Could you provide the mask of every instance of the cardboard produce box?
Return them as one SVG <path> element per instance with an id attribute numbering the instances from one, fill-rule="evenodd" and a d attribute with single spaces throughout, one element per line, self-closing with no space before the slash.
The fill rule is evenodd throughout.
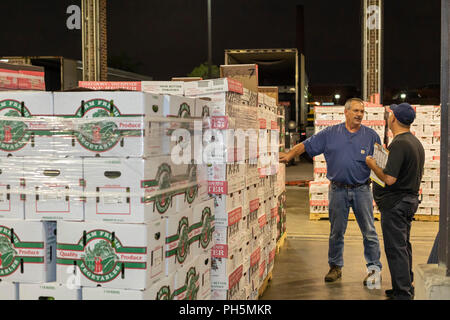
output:
<path id="1" fill-rule="evenodd" d="M 184 83 L 182 82 L 166 81 L 142 81 L 141 84 L 141 91 L 156 94 L 164 94 L 177 95 L 181 96 L 184 95 Z"/>
<path id="2" fill-rule="evenodd" d="M 58 282 L 65 283 L 75 277 L 81 286 L 143 290 L 148 288 L 162 277 L 164 273 L 164 248 L 165 230 L 163 221 L 161 220 L 145 224 L 119 224 L 58 221 L 57 268 L 57 276 Z"/>
<path id="3" fill-rule="evenodd" d="M 203 252 L 203 254 L 199 255 L 196 261 L 196 268 L 198 269 L 200 288 L 197 296 L 197 300 L 211 300 L 211 250 Z"/>
<path id="4" fill-rule="evenodd" d="M 45 70 L 43 67 L 30 65 L 18 64 L 6 63 L 0 62 L 0 90 L 40 90 L 45 91 Z"/>
<path id="5" fill-rule="evenodd" d="M 168 275 L 175 272 L 180 268 L 189 263 L 193 260 L 194 252 L 190 245 L 191 244 L 192 232 L 190 225 L 193 221 L 193 216 L 192 209 L 187 209 L 182 212 L 171 215 L 164 219 L 166 229 L 165 250 L 165 274 Z"/>
<path id="6" fill-rule="evenodd" d="M 178 269 L 175 275 L 175 290 L 173 294 L 173 300 L 197 300 L 201 284 L 200 283 L 200 276 L 197 265 L 195 259 L 189 263 Z"/>
<path id="7" fill-rule="evenodd" d="M 214 201 L 215 200 L 211 199 L 198 204 L 193 208 L 193 222 L 190 228 L 192 231 L 192 237 L 190 241 L 194 256 L 199 256 L 206 252 L 210 253 L 210 251 L 215 242 L 213 237 L 215 230 L 215 212 Z"/>
<path id="8" fill-rule="evenodd" d="M 163 117 L 165 109 L 171 109 L 164 106 L 164 96 L 138 92 L 108 91 L 89 91 L 85 92 L 54 92 L 54 115 L 60 118 L 59 122 L 58 135 L 54 137 L 54 147 L 57 154 L 64 156 L 68 155 L 75 156 L 94 156 L 99 154 L 103 156 L 126 157 L 134 157 L 157 156 L 163 140 L 158 140 L 159 136 L 154 134 L 144 135 L 144 130 L 153 117 Z"/>
<path id="9" fill-rule="evenodd" d="M 145 290 L 118 289 L 97 287 L 99 288 L 83 287 L 82 290 L 82 294 L 83 300 L 172 300 L 172 293 L 174 282 L 174 274 L 167 277 L 163 277 L 149 288 Z"/>
<path id="10" fill-rule="evenodd" d="M 38 284 L 20 283 L 20 300 L 81 300 L 81 288 L 68 288 L 67 285 L 55 282 L 51 282 L 47 283 Z"/>
<path id="11" fill-rule="evenodd" d="M 238 245 L 232 246 L 231 245 L 215 244 L 211 252 L 212 259 L 211 276 L 211 288 L 217 290 L 228 290 L 234 287 L 243 275 L 243 262 L 244 260 L 242 252 L 242 247 Z"/>
<path id="12" fill-rule="evenodd" d="M 208 170 L 208 183 L 214 182 L 215 187 L 220 183 L 223 187 L 223 193 L 234 193 L 245 188 L 245 164 L 232 163 L 234 164 L 213 164 L 207 168 Z M 210 193 L 214 193 L 214 190 L 210 190 Z"/>
<path id="13" fill-rule="evenodd" d="M 31 221 L 9 220 L 0 220 L 0 249 L 1 253 L 0 272 L 1 281 L 37 283 L 51 282 L 56 280 L 56 223 L 47 221 L 43 222 Z"/>
<path id="14" fill-rule="evenodd" d="M 125 223 L 140 223 L 157 219 L 161 216 L 176 212 L 176 204 L 175 200 L 177 195 L 187 195 L 187 201 L 191 203 L 195 200 L 190 197 L 193 193 L 191 189 L 196 189 L 196 165 L 174 165 L 169 156 L 145 159 L 139 158 L 84 158 L 84 174 L 86 182 L 86 221 L 93 221 L 118 222 Z"/>
<path id="15" fill-rule="evenodd" d="M 215 223 L 216 227 L 227 227 L 240 220 L 242 217 L 244 211 L 243 194 L 243 190 L 233 193 L 221 195 L 214 195 L 215 215 Z"/>
<path id="16" fill-rule="evenodd" d="M 155 283 L 148 289 L 144 291 L 149 300 L 173 300 L 173 294 L 175 290 L 175 277 L 176 273 L 172 273 L 167 276 L 163 276 L 160 280 Z"/>
<path id="17" fill-rule="evenodd" d="M 52 122 L 45 118 L 53 114 L 53 94 L 49 92 L 0 91 L 0 116 L 5 117 L 0 123 L 0 155 L 35 156 L 43 155 L 46 156 L 53 152 L 53 139 L 51 133 L 53 129 Z M 5 120 L 10 118 L 11 116 L 11 120 Z"/>
<path id="18" fill-rule="evenodd" d="M 275 99 L 275 104 L 278 105 L 278 94 L 279 92 L 278 87 L 274 86 L 259 86 L 257 91 L 263 93 L 272 98 Z"/>
<path id="19" fill-rule="evenodd" d="M 25 204 L 25 220 L 84 220 L 84 186 L 82 160 L 75 158 L 68 159 L 52 157 L 27 157 L 23 159 L 24 175 L 24 187 L 26 199 Z"/>
<path id="20" fill-rule="evenodd" d="M 22 194 L 23 188 L 22 184 L 23 180 L 23 157 L 0 157 L 0 219 L 13 219 L 24 220 L 24 203 Z"/>
<path id="21" fill-rule="evenodd" d="M 258 92 L 258 64 L 238 64 L 234 65 L 220 65 L 220 77 L 228 77 L 236 80 L 242 83 L 244 87 L 254 92 Z"/>
<path id="22" fill-rule="evenodd" d="M 245 147 L 243 139 L 238 146 L 238 140 L 235 135 L 235 131 L 231 129 L 225 130 L 212 129 L 210 130 L 206 130 L 203 135 L 203 160 L 209 164 L 229 164 L 237 162 L 241 162 L 245 160 Z"/>
<path id="23" fill-rule="evenodd" d="M 11 282 L 1 281 L 0 284 L 0 301 L 11 300 L 19 300 L 19 283 L 15 283 Z"/>

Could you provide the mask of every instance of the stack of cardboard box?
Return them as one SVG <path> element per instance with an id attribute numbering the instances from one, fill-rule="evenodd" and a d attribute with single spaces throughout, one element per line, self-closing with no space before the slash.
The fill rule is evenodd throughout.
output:
<path id="1" fill-rule="evenodd" d="M 23 299 L 33 299 L 37 297 L 85 299 L 210 299 L 210 250 L 213 244 L 214 218 L 214 201 L 200 192 L 207 178 L 200 179 L 202 168 L 193 161 L 193 146 L 181 138 L 196 136 L 192 116 L 196 115 L 196 99 L 180 96 L 159 95 L 140 92 L 105 91 L 50 93 L 1 93 L 0 104 L 3 125 L 0 163 L 4 187 L 1 220 L 0 276 L 3 281 L 0 293 L 17 299 L 17 292 L 29 292 Z M 32 282 L 23 291 L 14 282 Z M 59 233 L 56 240 L 56 225 Z"/>
<path id="2" fill-rule="evenodd" d="M 75 181 L 68 179 L 64 182 L 64 186 L 52 182 L 56 174 L 67 174 L 66 169 L 55 167 L 51 157 L 44 162 L 35 157 L 44 157 L 51 153 L 51 138 L 48 124 L 39 117 L 52 116 L 53 112 L 53 97 L 51 93 L 44 92 L 18 91 L 2 91 L 0 95 L 0 114 L 1 118 L 0 131 L 1 138 L 0 147 L 0 185 L 1 190 L 0 219 L 0 300 L 19 299 L 19 294 L 23 293 L 22 286 L 26 286 L 30 294 L 34 293 L 39 287 L 56 280 L 56 221 L 45 221 L 38 216 L 43 212 L 51 210 L 58 211 L 65 210 L 67 215 L 75 218 L 80 216 L 80 205 L 76 204 L 70 207 L 58 205 L 62 202 L 68 203 L 72 200 L 62 195 L 66 188 L 75 187 Z M 37 190 L 48 187 L 55 188 L 55 192 L 39 194 Z M 62 201 L 53 207 L 47 204 L 60 197 Z M 73 170 L 77 174 L 81 174 L 81 166 Z M 73 296 L 79 296 L 79 290 L 72 292 Z"/>
<path id="3" fill-rule="evenodd" d="M 411 126 L 411 131 L 421 142 L 425 150 L 425 162 L 424 173 L 422 179 L 420 191 L 420 196 L 421 202 L 416 213 L 418 215 L 429 215 L 438 216 L 440 208 L 440 199 L 439 195 L 440 187 L 440 142 L 441 124 L 440 120 L 441 114 L 441 110 L 440 106 L 434 106 L 414 105 L 416 113 L 416 118 L 414 122 Z M 390 131 L 388 137 L 391 142 L 393 138 Z"/>
<path id="4" fill-rule="evenodd" d="M 314 157 L 314 181 L 310 181 L 310 188 L 309 192 L 310 196 L 310 214 L 321 213 L 325 214 L 328 213 L 328 195 L 329 181 L 327 178 L 327 164 L 324 156 L 322 153 L 321 155 Z M 315 108 L 315 134 L 326 128 L 343 122 L 345 121 L 344 106 L 319 106 Z M 386 127 L 385 114 L 385 108 L 376 104 L 365 102 L 365 113 L 362 124 L 374 130 L 378 135 L 382 144 L 384 143 Z M 380 213 L 374 201 L 373 203 L 374 209 L 374 213 Z"/>
<path id="5" fill-rule="evenodd" d="M 204 118 L 208 128 L 203 134 L 204 149 L 203 158 L 207 165 L 208 194 L 213 195 L 215 208 L 215 245 L 212 250 L 212 266 L 211 275 L 212 299 L 227 299 L 237 296 L 239 292 L 239 283 L 242 277 L 243 263 L 242 238 L 245 233 L 245 226 L 243 221 L 248 217 L 245 215 L 243 198 L 246 185 L 246 158 L 248 153 L 245 139 L 240 142 L 235 138 L 240 132 L 244 133 L 244 129 L 253 126 L 256 120 L 252 115 L 256 113 L 255 107 L 251 106 L 251 98 L 248 91 L 243 89 L 241 82 L 228 78 L 208 80 L 185 83 L 185 95 L 203 99 L 205 103 L 209 100 L 209 111 Z M 244 134 L 239 135 L 245 138 Z"/>

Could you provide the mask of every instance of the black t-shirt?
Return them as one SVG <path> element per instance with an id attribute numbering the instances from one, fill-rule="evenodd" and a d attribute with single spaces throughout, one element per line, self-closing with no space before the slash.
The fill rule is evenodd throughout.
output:
<path id="1" fill-rule="evenodd" d="M 386 166 L 382 172 L 398 179 L 393 185 L 389 186 L 386 184 L 384 188 L 376 184 L 373 184 L 373 191 L 374 199 L 380 209 L 388 209 L 394 207 L 401 199 L 407 195 L 417 195 L 418 197 L 422 176 L 423 176 L 425 155 L 423 146 L 415 136 L 409 132 L 395 136 L 388 148 L 389 154 Z"/>

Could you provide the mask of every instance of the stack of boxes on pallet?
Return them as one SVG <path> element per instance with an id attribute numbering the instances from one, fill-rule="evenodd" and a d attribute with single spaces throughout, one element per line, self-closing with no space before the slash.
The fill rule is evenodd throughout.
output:
<path id="1" fill-rule="evenodd" d="M 144 84 L 85 82 L 81 86 L 95 90 L 51 93 L 41 92 L 20 93 L 5 92 L 0 97 L 1 133 L 0 140 L 0 191 L 0 298 L 5 299 L 206 299 L 256 299 L 261 285 L 273 268 L 277 241 L 285 231 L 285 205 L 284 166 L 278 166 L 279 120 L 276 102 L 268 96 L 250 90 L 231 77 L 211 80 L 185 83 L 146 83 L 144 92 Z"/>
<path id="2" fill-rule="evenodd" d="M 326 177 L 327 173 L 327 166 L 324 154 L 314 157 L 314 181 L 310 181 L 310 187 L 309 191 L 310 199 L 310 214 L 328 214 L 328 195 L 329 181 Z M 345 121 L 344 106 L 319 106 L 315 108 L 315 134 L 326 128 L 343 122 Z M 365 103 L 365 115 L 362 124 L 376 131 L 379 136 L 382 144 L 384 141 L 386 127 L 385 114 L 385 107 L 371 103 Z M 380 213 L 374 201 L 374 213 Z"/>
<path id="3" fill-rule="evenodd" d="M 419 139 L 423 146 L 425 151 L 425 159 L 424 172 L 420 189 L 420 196 L 421 202 L 415 215 L 428 215 L 439 216 L 439 205 L 440 169 L 440 140 L 441 124 L 440 120 L 441 110 L 440 106 L 434 106 L 414 105 L 416 113 L 416 118 L 414 122 L 411 126 L 411 132 Z M 388 137 L 389 143 L 393 138 L 392 133 L 388 132 Z"/>
<path id="4" fill-rule="evenodd" d="M 0 300 L 12 300 L 19 299 L 20 286 L 38 287 L 40 283 L 52 282 L 56 281 L 56 221 L 43 221 L 39 216 L 51 210 L 60 211 L 64 210 L 60 204 L 64 202 L 68 203 L 67 198 L 56 193 L 41 195 L 36 190 L 51 186 L 50 180 L 58 168 L 52 169 L 52 159 L 46 157 L 51 154 L 52 148 L 51 139 L 46 121 L 37 120 L 30 122 L 30 117 L 40 115 L 50 117 L 53 113 L 53 94 L 43 92 L 17 92 L 5 91 L 0 93 L 1 136 L 0 151 L 1 206 L 0 213 Z M 76 219 L 82 216 L 82 205 L 76 201 L 68 211 L 68 215 Z M 46 198 L 53 202 L 55 206 L 49 206 L 42 202 Z M 80 175 L 81 166 L 73 170 Z M 70 182 L 66 181 L 65 186 L 74 187 Z M 77 297 L 81 292 L 77 291 L 72 294 Z M 58 203 L 50 199 L 62 199 Z M 44 157 L 42 162 L 39 157 Z M 61 187 L 57 184 L 55 188 Z"/>
<path id="5" fill-rule="evenodd" d="M 203 169 L 192 161 L 193 153 L 189 144 L 184 144 L 175 131 L 181 129 L 195 134 L 192 116 L 196 116 L 198 100 L 180 96 L 158 95 L 140 92 L 94 91 L 53 93 L 39 92 L 3 92 L 0 97 L 0 112 L 3 118 L 1 151 L 2 193 L 2 210 L 0 214 L 0 295 L 2 299 L 34 299 L 41 298 L 64 299 L 210 299 L 210 250 L 213 244 L 214 212 L 213 200 L 201 193 L 207 180 L 196 175 Z M 170 153 L 177 149 L 179 157 L 190 160 L 179 164 L 174 162 Z"/>

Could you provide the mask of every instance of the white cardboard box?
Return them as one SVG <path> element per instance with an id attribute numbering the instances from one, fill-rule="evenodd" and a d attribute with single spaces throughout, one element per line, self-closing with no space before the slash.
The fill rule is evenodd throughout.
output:
<path id="1" fill-rule="evenodd" d="M 163 221 L 161 220 L 145 224 L 119 224 L 58 221 L 57 282 L 66 283 L 75 280 L 79 285 L 91 287 L 101 286 L 107 288 L 144 290 L 160 279 L 164 273 L 164 248 L 165 230 Z"/>
<path id="2" fill-rule="evenodd" d="M 84 220 L 84 200 L 83 196 L 84 186 L 82 160 L 77 158 L 73 158 L 39 157 L 26 157 L 23 161 L 26 198 L 25 205 L 25 220 Z"/>
<path id="3" fill-rule="evenodd" d="M 31 92 L 19 91 L 4 91 L 0 93 L 0 116 L 7 117 L 14 117 L 18 118 L 23 117 L 24 121 L 17 119 L 13 121 L 2 120 L 0 124 L 0 154 L 5 156 L 9 154 L 24 156 L 36 156 L 40 155 L 47 156 L 53 152 L 52 139 L 50 133 L 52 129 L 50 121 L 36 119 L 30 119 L 30 117 L 47 117 L 53 115 L 53 94 L 49 92 L 39 92 L 35 91 Z"/>
<path id="4" fill-rule="evenodd" d="M 23 157 L 0 157 L 0 219 L 13 219 L 24 220 L 24 202 L 22 199 L 21 194 L 23 190 L 21 182 L 23 181 Z"/>
<path id="5" fill-rule="evenodd" d="M 180 95 L 180 96 L 184 95 L 184 82 L 180 81 L 141 81 L 141 91 L 156 94 L 163 94 Z"/>
<path id="6" fill-rule="evenodd" d="M 188 97 L 172 95 L 163 95 L 164 102 L 163 107 L 163 116 L 169 117 L 182 118 L 187 118 L 194 117 L 195 113 L 196 99 Z"/>
<path id="7" fill-rule="evenodd" d="M 60 117 L 60 131 L 66 132 L 54 137 L 54 147 L 57 154 L 63 156 L 69 155 L 74 156 L 94 156 L 99 153 L 103 156 L 138 157 L 155 155 L 155 144 L 161 143 L 151 134 L 144 135 L 146 124 L 154 117 L 162 117 L 164 106 L 163 96 L 140 92 L 100 91 L 89 91 L 85 92 L 58 92 L 54 93 L 55 116 Z"/>
<path id="8" fill-rule="evenodd" d="M 19 283 L 15 283 L 11 282 L 1 281 L 0 284 L 0 301 L 11 300 L 19 300 Z"/>
<path id="9" fill-rule="evenodd" d="M 182 212 L 171 215 L 164 220 L 166 230 L 165 249 L 165 276 L 175 272 L 180 268 L 189 263 L 193 260 L 194 252 L 194 248 L 191 248 L 190 244 L 191 242 L 192 232 L 190 227 L 193 221 L 193 216 L 192 209 L 187 209 Z"/>
<path id="10" fill-rule="evenodd" d="M 174 165 L 169 157 L 156 157 L 148 159 L 132 158 L 127 159 L 121 158 L 84 158 L 84 173 L 86 184 L 86 221 L 93 221 L 118 222 L 125 223 L 140 223 L 157 219 L 161 216 L 176 212 L 176 195 L 191 194 L 190 190 L 195 187 L 196 176 L 195 165 Z M 189 196 L 188 201 L 194 201 Z M 188 188 L 191 180 L 192 187 Z"/>
<path id="11" fill-rule="evenodd" d="M 18 282 L 39 283 L 56 281 L 56 223 L 47 221 L 43 222 L 33 221 L 7 220 L 0 220 L 0 241 L 2 249 L 2 260 L 0 270 L 0 279 L 12 282 Z"/>
<path id="12" fill-rule="evenodd" d="M 48 283 L 36 284 L 20 283 L 20 300 L 81 300 L 81 288 L 69 288 L 64 284 L 59 283 L 55 282 L 50 282 Z"/>
<path id="13" fill-rule="evenodd" d="M 212 257 L 211 284 L 212 289 L 224 290 L 228 290 L 234 286 L 239 281 L 242 276 L 243 270 L 243 262 L 242 247 L 238 246 L 234 247 L 227 245 L 216 244 L 212 249 L 211 253 Z"/>
<path id="14" fill-rule="evenodd" d="M 167 276 L 163 276 L 160 280 L 153 284 L 150 288 L 146 290 L 147 296 L 150 300 L 173 300 L 173 296 L 175 289 L 175 272 Z"/>
<path id="15" fill-rule="evenodd" d="M 191 248 L 195 256 L 201 255 L 205 252 L 210 252 L 211 249 L 215 242 L 213 236 L 215 229 L 215 213 L 214 200 L 210 198 L 210 200 L 202 202 L 193 207 L 193 222 L 190 228 L 192 229 Z"/>
<path id="16" fill-rule="evenodd" d="M 224 193 L 233 193 L 237 191 L 241 190 L 245 188 L 245 164 L 240 164 L 237 163 L 233 164 L 213 164 L 210 166 L 208 166 L 208 182 L 214 182 L 214 184 L 221 183 L 224 189 Z"/>
<path id="17" fill-rule="evenodd" d="M 82 292 L 83 300 L 172 300 L 172 293 L 174 282 L 174 273 L 168 277 L 163 277 L 146 290 L 117 289 L 111 288 L 97 288 L 83 287 Z"/>
<path id="18" fill-rule="evenodd" d="M 195 259 L 189 263 L 178 269 L 175 275 L 175 283 L 173 296 L 173 300 L 197 300 L 200 288 L 200 275 L 197 268 Z"/>
<path id="19" fill-rule="evenodd" d="M 197 296 L 197 300 L 211 300 L 211 251 L 209 250 L 198 256 L 196 263 L 199 275 L 199 281 L 200 285 L 199 292 Z"/>
<path id="20" fill-rule="evenodd" d="M 221 226 L 222 227 L 227 227 L 233 223 L 230 224 L 230 222 L 235 222 L 241 218 L 243 214 L 243 209 L 244 205 L 243 200 L 243 190 L 234 193 L 226 194 L 214 195 L 215 213 L 216 228 Z"/>

